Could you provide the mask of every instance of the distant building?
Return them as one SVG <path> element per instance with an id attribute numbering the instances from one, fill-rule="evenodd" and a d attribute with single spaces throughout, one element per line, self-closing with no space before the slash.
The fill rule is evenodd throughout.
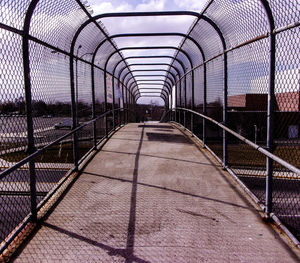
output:
<path id="1" fill-rule="evenodd" d="M 268 76 L 264 76 L 251 81 L 251 93 L 228 96 L 228 108 L 230 125 L 239 132 L 249 137 L 254 136 L 252 131 L 258 130 L 265 134 L 266 130 L 266 115 L 268 99 Z M 299 138 L 300 112 L 300 69 L 291 69 L 293 70 L 277 71 L 276 73 L 275 88 L 275 112 L 275 138 L 285 138 L 294 139 Z M 234 114 L 230 114 L 231 111 Z"/>

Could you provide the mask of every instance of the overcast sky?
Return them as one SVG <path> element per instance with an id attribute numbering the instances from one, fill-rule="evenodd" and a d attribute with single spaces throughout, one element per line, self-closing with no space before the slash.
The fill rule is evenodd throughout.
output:
<path id="1" fill-rule="evenodd" d="M 106 18 L 101 20 L 107 29 L 110 35 L 124 33 L 131 33 L 164 32 L 177 32 L 186 33 L 191 25 L 195 18 L 190 16 L 177 16 L 173 17 L 154 17 Z M 207 1 L 208 0 L 144 0 L 140 1 L 134 0 L 113 0 L 109 1 L 105 0 L 87 0 L 94 11 L 93 15 L 104 13 L 119 12 L 126 12 L 165 11 L 183 11 L 183 10 L 200 12 Z M 179 45 L 181 38 L 179 37 L 150 37 L 138 37 L 134 38 L 119 38 L 115 40 L 119 48 L 131 46 L 164 46 L 168 45 L 177 47 Z M 151 50 L 134 50 L 132 51 L 122 51 L 125 57 L 131 56 L 158 55 L 173 55 L 175 50 L 159 50 L 155 51 Z M 141 59 L 129 59 L 128 63 L 141 63 Z M 158 59 L 152 59 L 147 62 L 150 63 L 155 63 L 159 62 Z M 168 63 L 171 59 L 159 59 L 163 63 Z M 139 103 L 147 102 L 151 99 L 139 99 Z M 131 67 L 132 70 L 141 69 L 140 65 L 139 66 Z"/>

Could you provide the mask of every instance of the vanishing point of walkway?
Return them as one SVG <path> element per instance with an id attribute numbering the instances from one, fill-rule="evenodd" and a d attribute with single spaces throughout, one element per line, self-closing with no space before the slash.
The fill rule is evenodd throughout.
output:
<path id="1" fill-rule="evenodd" d="M 126 125 L 115 134 L 89 164 L 67 194 L 20 252 L 14 262 L 136 262 L 140 263 L 155 262 L 298 262 L 296 257 L 289 250 L 272 229 L 262 221 L 257 212 L 237 191 L 226 173 L 188 138 L 177 129 L 168 124 L 147 123 Z"/>

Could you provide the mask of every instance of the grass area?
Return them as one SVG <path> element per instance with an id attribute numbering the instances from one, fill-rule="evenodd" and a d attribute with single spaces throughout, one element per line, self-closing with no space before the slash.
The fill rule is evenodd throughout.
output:
<path id="1" fill-rule="evenodd" d="M 266 157 L 261 153 L 256 150 L 250 146 L 245 144 L 228 144 L 228 164 L 231 166 L 235 166 L 258 167 L 265 167 L 266 163 Z M 286 161 L 299 168 L 300 168 L 300 146 L 276 146 L 274 154 Z M 222 160 L 222 144 L 208 143 L 207 144 Z M 275 162 L 274 166 L 279 168 L 282 166 Z"/>
<path id="2" fill-rule="evenodd" d="M 35 161 L 37 162 L 46 163 L 73 163 L 73 149 L 72 144 L 68 143 L 69 144 L 58 145 L 54 146 L 46 151 L 45 153 L 37 157 Z M 18 152 L 8 153 L 0 155 L 0 158 L 10 162 L 16 162 L 20 161 L 28 156 L 28 154 L 23 151 L 16 151 Z M 79 154 L 80 158 L 91 149 L 92 145 L 88 143 L 83 144 L 85 145 L 80 145 L 79 152 Z"/>

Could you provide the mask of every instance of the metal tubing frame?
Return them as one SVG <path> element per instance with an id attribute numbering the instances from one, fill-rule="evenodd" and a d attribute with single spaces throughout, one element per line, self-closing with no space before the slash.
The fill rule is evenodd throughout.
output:
<path id="1" fill-rule="evenodd" d="M 97 53 L 100 48 L 107 40 L 112 41 L 110 40 L 114 38 L 125 37 L 135 37 L 144 36 L 142 37 L 151 36 L 182 36 L 190 40 L 196 45 L 200 52 L 204 62 L 205 60 L 205 56 L 203 51 L 201 47 L 197 41 L 191 37 L 187 35 L 180 33 L 175 33 L 177 32 L 173 33 L 146 33 L 128 34 L 121 34 L 113 35 L 108 38 L 107 38 L 100 43 L 95 50 L 94 53 L 93 59 L 94 59 Z M 192 75 L 192 86 L 194 82 L 193 72 Z M 185 79 L 185 89 L 186 87 L 186 77 Z M 173 66 L 168 64 L 169 68 L 170 67 Z M 104 72 L 105 76 L 106 74 L 106 69 Z M 105 82 L 105 88 L 106 86 L 106 80 Z M 107 65 L 107 60 L 106 63 Z"/>
<path id="2" fill-rule="evenodd" d="M 171 82 L 166 82 L 168 83 L 172 85 L 172 86 L 176 84 L 175 83 L 174 80 L 169 77 L 165 77 L 168 75 L 159 74 L 161 75 L 157 74 L 154 74 L 156 75 L 134 75 L 134 77 L 134 78 L 143 77 L 143 78 L 148 77 L 160 77 L 164 78 L 163 77 L 170 81 Z M 129 82 L 133 77 L 129 78 L 127 82 L 129 83 Z M 139 81 L 139 79 L 136 79 L 136 81 Z M 162 81 L 164 81 L 163 78 Z"/>
<path id="3" fill-rule="evenodd" d="M 156 69 L 158 70 L 152 69 L 145 69 L 143 70 L 134 70 L 130 71 L 133 73 L 134 72 L 168 72 L 168 74 L 170 74 L 173 78 L 176 83 L 176 78 L 173 74 L 173 73 L 167 70 L 161 69 Z M 123 77 L 123 82 L 125 79 L 129 74 L 130 73 L 126 73 Z M 122 72 L 119 72 L 119 76 L 120 76 Z M 178 84 L 181 86 L 181 83 Z M 175 89 L 176 91 L 176 87 L 175 85 Z M 180 78 L 180 75 L 179 76 Z"/>
<path id="4" fill-rule="evenodd" d="M 159 56 L 132 56 L 124 58 L 116 63 L 116 64 L 114 68 L 113 72 L 115 72 L 115 70 L 121 62 L 124 62 L 125 60 L 134 59 L 143 59 L 148 58 L 146 59 L 163 58 L 174 58 L 171 56 L 161 55 Z M 184 65 L 182 61 L 178 59 L 175 60 L 181 65 L 183 72 L 184 73 L 185 73 L 185 69 Z M 114 55 L 110 55 L 107 61 L 113 56 Z M 135 77 L 133 76 L 129 79 L 135 79 Z M 167 77 L 168 73 L 165 77 L 166 79 Z M 128 79 L 128 82 L 125 84 L 127 85 L 129 81 Z M 115 51 L 114 54 L 116 53 Z"/>
<path id="5" fill-rule="evenodd" d="M 272 12 L 268 2 L 265 0 L 260 0 L 266 11 L 268 18 L 271 30 L 270 31 L 270 70 L 269 89 L 268 112 L 268 133 L 267 146 L 271 151 L 273 147 L 273 133 L 274 111 L 273 109 L 274 105 L 274 90 L 275 68 L 275 46 L 276 40 L 275 36 L 276 34 L 275 30 L 272 30 L 274 23 Z M 30 71 L 29 61 L 28 46 L 28 39 L 38 42 L 38 41 L 29 35 L 30 20 L 29 18 L 28 29 L 27 33 L 24 26 L 23 51 L 23 63 L 24 65 L 26 60 L 28 63 L 28 67 L 24 68 L 24 78 L 26 98 L 26 104 L 30 105 L 25 107 L 31 107 Z M 267 167 L 268 173 L 267 182 L 272 182 L 272 164 L 267 162 Z M 32 0 L 28 9 L 27 10 L 26 17 L 29 13 L 29 9 L 32 8 L 32 14 L 39 0 Z M 27 121 L 30 125 L 30 118 L 32 122 L 32 115 L 31 118 L 28 113 L 27 117 Z M 268 194 L 266 200 L 272 200 L 272 195 Z M 93 18 L 89 18 L 90 22 L 95 22 L 96 26 L 97 24 Z M 74 58 L 74 54 L 68 54 L 70 58 Z M 85 11 L 80 1 L 76 0 L 83 9 Z M 57 49 L 60 53 L 66 53 L 61 50 Z M 271 213 L 271 205 L 269 212 L 267 208 L 267 213 Z M 28 131 L 28 139 L 30 138 L 29 129 Z M 55 49 L 56 48 L 49 45 L 47 45 L 51 48 Z M 271 185 L 269 189 L 272 193 L 272 189 Z M 27 52 L 26 49 L 26 42 L 27 40 Z M 210 4 L 214 1 L 212 0 L 209 4 Z M 268 37 L 267 35 L 262 37 Z M 20 32 L 15 32 L 18 34 Z M 27 100 L 28 96 L 30 98 Z M 272 202 L 269 204 L 272 205 Z"/>
<path id="6" fill-rule="evenodd" d="M 89 17 L 89 19 L 84 22 L 77 30 L 72 40 L 71 47 L 72 55 L 74 52 L 74 48 L 78 37 L 82 30 L 92 22 L 96 23 L 96 20 L 103 19 L 101 18 L 122 17 L 135 17 L 139 16 L 143 17 L 152 16 L 180 16 L 185 15 L 194 16 L 198 18 L 198 21 L 203 14 L 208 8 L 213 1 L 210 1 L 206 6 L 201 14 L 197 13 L 198 12 L 184 11 L 173 11 L 151 12 L 137 12 L 109 13 L 97 15 L 93 17 Z M 189 35 L 191 31 L 187 35 L 178 33 L 173 33 L 176 34 L 185 37 L 184 43 L 186 39 L 190 39 L 192 41 L 196 44 L 202 55 L 204 62 L 205 60 L 204 53 L 198 42 L 189 36 Z M 192 101 L 194 101 L 194 77 L 192 72 Z M 108 40 L 111 42 L 112 37 L 111 35 L 108 39 L 107 33 L 103 32 L 106 37 L 105 41 Z M 96 48 L 95 53 L 96 54 L 97 53 L 97 49 Z M 160 35 L 164 34 L 166 33 L 160 33 Z M 102 29 L 99 30 L 103 31 Z M 121 34 L 120 33 L 119 38 Z"/>
<path id="7" fill-rule="evenodd" d="M 168 32 L 164 33 L 136 33 L 118 34 L 112 35 L 105 39 L 99 44 L 95 50 L 95 55 L 103 44 L 107 41 L 110 40 L 117 38 L 130 37 L 142 37 L 161 36 L 165 36 L 163 37 L 170 36 L 181 36 L 186 38 L 184 39 L 188 39 L 194 43 L 198 49 L 202 56 L 203 61 L 205 61 L 205 55 L 203 50 L 199 44 L 195 39 L 188 35 L 182 33 L 174 32 Z M 170 64 L 171 65 L 168 64 L 169 67 L 173 66 Z M 185 83 L 185 89 L 186 87 L 186 81 Z M 186 105 L 186 101 L 185 99 L 185 103 Z M 194 79 L 193 77 L 191 78 Z M 193 72 L 192 75 L 193 76 Z"/>
<path id="8" fill-rule="evenodd" d="M 270 153 L 273 153 L 274 149 L 274 109 L 276 99 L 275 98 L 275 82 L 276 60 L 276 34 L 273 32 L 275 28 L 275 23 L 271 8 L 267 0 L 260 0 L 265 10 L 268 20 L 269 24 L 270 36 L 270 51 L 269 74 L 268 99 L 267 114 L 267 148 Z M 273 159 L 267 156 L 266 163 L 266 174 L 267 172 L 266 181 L 266 214 L 269 219 L 272 212 L 272 204 L 273 200 L 272 196 L 273 188 Z"/>
<path id="9" fill-rule="evenodd" d="M 165 63 L 134 63 L 129 66 L 169 66 L 169 64 Z M 173 66 L 170 66 L 175 70 L 178 75 L 180 75 L 180 72 L 177 67 Z M 119 74 L 122 74 L 123 72 L 126 68 L 124 66 L 119 72 Z M 152 69 L 154 71 L 162 71 L 160 70 L 162 69 L 156 69 L 158 70 Z M 136 72 L 135 70 L 131 70 L 131 73 Z M 125 80 L 125 76 L 126 78 L 128 74 L 126 74 L 123 79 Z M 161 70 L 167 72 L 170 73 L 168 72 L 170 71 L 166 70 Z M 126 84 L 127 85 L 128 83 L 128 79 Z M 141 71 L 145 71 L 143 70 L 141 69 Z M 174 74 L 173 77 L 175 77 Z"/>
<path id="10" fill-rule="evenodd" d="M 192 70 L 193 66 L 193 64 L 191 59 L 188 54 L 188 53 L 183 50 L 176 47 L 170 46 L 155 46 L 153 47 L 125 47 L 118 49 L 118 51 L 127 50 L 145 49 L 147 50 L 152 49 L 174 49 L 178 51 L 179 52 L 183 53 L 188 60 L 190 64 Z M 115 71 L 117 67 L 121 61 L 119 61 L 114 68 L 113 73 L 113 75 L 115 75 Z M 118 79 L 120 82 L 120 78 L 121 74 L 120 72 Z M 113 54 L 117 53 L 117 51 L 115 51 L 111 54 Z M 167 76 L 168 75 L 172 73 L 167 71 L 168 72 Z M 175 76 L 174 78 L 174 82 L 176 82 Z M 129 72 L 127 73 L 129 74 L 133 71 Z M 125 79 L 124 77 L 123 81 L 123 83 Z M 174 93 L 177 94 L 177 92 Z M 122 61 L 124 61 L 123 59 Z"/>
<path id="11" fill-rule="evenodd" d="M 165 83 L 168 88 L 168 90 L 170 90 L 172 86 L 172 84 L 169 84 L 171 83 L 164 81 L 166 80 L 160 79 L 144 79 L 142 80 L 136 80 L 136 81 L 138 85 L 142 85 L 143 82 L 155 82 L 155 84 L 157 84 L 156 82 L 163 82 L 159 84 L 161 84 L 164 85 Z"/>
<path id="12" fill-rule="evenodd" d="M 174 83 L 172 79 L 168 77 L 165 76 L 167 75 L 152 75 L 153 78 L 154 77 L 166 77 L 166 79 L 144 79 L 140 80 L 136 78 L 139 77 L 139 76 L 135 76 L 136 79 L 135 79 L 137 83 L 143 81 L 150 82 L 148 81 L 153 81 L 158 82 L 156 81 L 161 81 L 169 87 L 169 90 L 173 88 L 171 87 L 174 86 Z M 147 77 L 152 76 L 150 75 L 140 75 L 140 76 Z"/>
<path id="13" fill-rule="evenodd" d="M 185 55 L 185 56 L 188 60 L 190 64 L 191 70 L 194 66 L 193 67 L 193 63 L 188 53 L 184 50 L 177 47 L 169 46 L 154 46 L 152 47 L 124 47 L 119 49 L 119 51 L 128 50 L 141 50 L 146 49 L 144 50 L 156 49 L 154 50 L 161 49 L 173 49 L 178 51 Z M 170 71 L 169 75 L 171 73 Z"/>
<path id="14" fill-rule="evenodd" d="M 23 60 L 24 82 L 25 94 L 26 106 L 27 132 L 28 149 L 29 156 L 35 152 L 34 133 L 32 110 L 32 98 L 31 87 L 30 68 L 29 45 L 29 37 L 30 25 L 33 14 L 36 7 L 39 1 L 40 0 L 33 0 L 30 4 L 27 10 L 24 21 L 23 27 L 24 35 L 23 33 L 22 44 Z M 29 161 L 30 185 L 30 204 L 31 214 L 30 219 L 33 223 L 37 221 L 37 207 L 36 182 L 35 163 L 34 159 Z"/>
<path id="15" fill-rule="evenodd" d="M 176 85 L 176 77 L 173 73 L 168 71 L 169 70 L 159 69 L 145 69 L 141 70 L 133 70 L 131 71 L 132 73 L 137 72 L 167 72 L 171 75 L 175 82 L 174 81 L 174 85 Z M 126 73 L 123 77 L 123 80 L 127 79 L 126 78 L 129 74 L 130 73 Z M 122 73 L 121 71 L 120 74 Z"/>
<path id="16" fill-rule="evenodd" d="M 138 85 L 142 85 L 136 82 L 137 83 L 132 82 L 134 83 L 129 84 L 128 89 L 131 90 L 133 88 L 138 87 Z M 167 88 L 167 90 L 169 93 L 171 88 L 170 84 L 171 83 L 169 83 L 164 80 L 155 80 L 158 81 L 163 81 L 164 83 L 163 85 L 162 83 L 163 87 L 165 83 L 166 84 Z M 145 82 L 150 81 L 156 81 L 154 80 L 139 80 L 142 81 L 147 81 Z"/>
<path id="17" fill-rule="evenodd" d="M 224 81 L 223 100 L 224 104 L 223 109 L 223 122 L 226 123 L 227 119 L 227 88 L 228 84 L 227 69 L 227 53 L 225 52 L 226 48 L 226 42 L 222 32 L 214 21 L 206 16 L 204 14 L 208 7 L 212 4 L 213 0 L 211 0 L 206 6 L 203 10 L 201 14 L 199 14 L 198 18 L 194 25 L 190 30 L 188 34 L 189 36 L 192 31 L 198 22 L 202 19 L 211 25 L 215 30 L 219 36 L 223 46 L 224 62 Z M 207 74 L 205 59 L 203 56 L 204 64 L 203 62 L 204 72 L 204 96 L 203 111 L 206 115 L 206 109 L 207 83 L 207 79 L 206 72 Z M 227 166 L 227 140 L 226 133 L 224 130 L 223 139 L 223 166 Z M 206 141 L 206 133 L 205 118 L 203 121 L 203 141 L 205 147 Z M 194 83 L 192 83 L 192 109 L 194 109 Z M 194 67 L 191 71 L 192 73 L 192 81 L 194 81 Z M 191 125 L 193 128 L 193 116 L 192 114 Z M 181 50 L 186 39 L 181 44 L 180 48 Z M 177 51 L 177 55 L 174 57 L 177 57 L 178 53 Z M 177 94 L 176 97 L 177 99 Z M 176 117 L 176 112 L 175 115 Z"/>
<path id="18" fill-rule="evenodd" d="M 162 92 L 161 88 L 142 88 L 140 89 L 151 90 L 160 90 L 160 93 L 165 95 L 166 96 L 170 95 L 164 90 Z M 135 96 L 139 95 L 135 93 L 139 91 L 135 91 L 134 93 L 134 97 Z M 144 84 L 147 85 L 152 86 L 152 84 Z M 143 92 L 139 92 L 141 96 L 141 94 Z M 155 85 L 159 85 L 161 84 L 157 84 Z M 163 93 L 164 92 L 166 93 Z"/>

